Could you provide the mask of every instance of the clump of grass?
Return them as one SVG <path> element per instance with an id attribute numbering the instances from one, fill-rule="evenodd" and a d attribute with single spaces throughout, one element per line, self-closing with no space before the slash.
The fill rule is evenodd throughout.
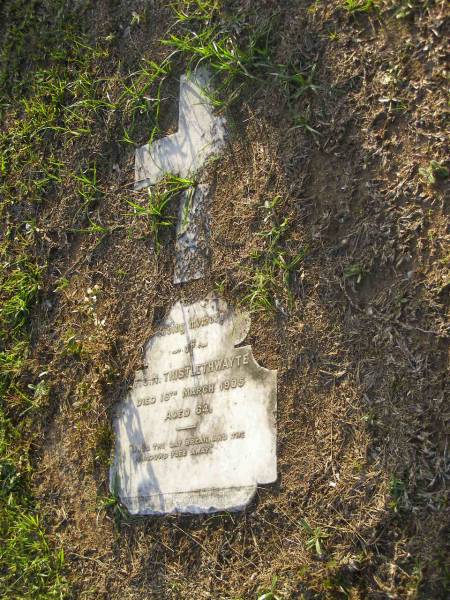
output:
<path id="1" fill-rule="evenodd" d="M 0 285 L 0 298 L 1 302 L 0 311 L 0 332 L 4 335 L 8 332 L 18 332 L 26 325 L 30 309 L 36 299 L 40 286 L 40 277 L 42 269 L 29 261 L 24 256 L 15 264 L 10 266 Z"/>
<path id="2" fill-rule="evenodd" d="M 258 595 L 257 600 L 281 600 L 281 596 L 278 594 L 276 590 L 278 582 L 278 577 L 274 576 L 272 578 L 270 589 L 259 594 Z"/>
<path id="3" fill-rule="evenodd" d="M 76 213 L 84 212 L 87 214 L 88 209 L 97 201 L 101 194 L 97 181 L 97 170 L 95 162 L 90 168 L 80 169 L 79 173 L 73 173 L 73 177 L 77 184 L 77 190 L 82 202 L 80 209 Z"/>
<path id="4" fill-rule="evenodd" d="M 118 479 L 115 479 L 109 494 L 99 498 L 98 503 L 99 511 L 103 510 L 108 512 L 112 515 L 116 528 L 120 528 L 122 523 L 130 523 L 133 518 L 125 507 L 121 502 L 118 494 L 119 484 Z"/>
<path id="5" fill-rule="evenodd" d="M 289 218 L 279 219 L 276 210 L 281 202 L 281 196 L 277 196 L 272 200 L 266 202 L 264 207 L 265 213 L 264 221 L 266 228 L 257 235 L 264 240 L 264 250 L 255 252 L 252 257 L 255 265 L 250 276 L 248 284 L 248 290 L 243 300 L 249 306 L 252 311 L 272 312 L 282 306 L 279 298 L 287 298 L 288 305 L 293 299 L 291 289 L 292 277 L 306 255 L 308 249 L 302 248 L 293 256 L 288 254 L 282 247 L 282 241 L 287 231 L 289 224 Z"/>
<path id="6" fill-rule="evenodd" d="M 251 277 L 249 285 L 249 290 L 243 300 L 244 302 L 248 304 L 251 310 L 257 312 L 273 312 L 276 308 L 274 295 L 273 291 L 276 285 L 276 281 L 270 268 L 266 265 L 264 265 L 263 269 L 255 270 Z"/>
<path id="7" fill-rule="evenodd" d="M 391 498 L 389 505 L 395 513 L 399 513 L 403 509 L 405 509 L 408 505 L 408 499 L 407 494 L 406 485 L 404 481 L 392 475 L 389 485 L 389 489 Z"/>
<path id="8" fill-rule="evenodd" d="M 181 0 L 172 4 L 173 10 L 179 22 L 190 23 L 197 21 L 203 22 L 207 24 L 211 23 L 213 17 L 219 13 L 221 4 L 219 0 Z"/>
<path id="9" fill-rule="evenodd" d="M 94 457 L 96 461 L 106 466 L 109 466 L 111 458 L 111 451 L 114 437 L 112 428 L 110 423 L 106 423 L 98 430 L 96 440 L 95 455 Z"/>
<path id="10" fill-rule="evenodd" d="M 359 13 L 368 13 L 376 9 L 378 4 L 377 0 L 344 0 L 343 7 L 346 11 L 352 14 Z"/>
<path id="11" fill-rule="evenodd" d="M 324 554 L 323 545 L 324 541 L 330 536 L 323 528 L 319 527 L 313 527 L 304 519 L 300 519 L 300 525 L 307 534 L 309 536 L 306 542 L 306 549 L 315 551 L 318 556 L 322 558 L 323 552 Z"/>
<path id="12" fill-rule="evenodd" d="M 290 100 L 294 100 L 309 90 L 315 91 L 316 87 L 313 83 L 314 68 L 309 66 L 302 70 L 291 65 L 277 63 L 270 55 L 270 39 L 273 33 L 272 22 L 266 22 L 262 25 L 252 26 L 244 20 L 225 14 L 218 0 L 190 0 L 174 4 L 175 22 L 176 33 L 171 33 L 161 43 L 174 49 L 174 53 L 180 53 L 192 67 L 205 63 L 210 66 L 220 80 L 212 99 L 216 107 L 225 107 L 237 99 L 246 82 L 258 82 L 261 86 L 271 82 L 279 86 Z"/>
<path id="13" fill-rule="evenodd" d="M 161 239 L 163 232 L 174 225 L 176 217 L 170 210 L 172 202 L 183 190 L 194 189 L 195 181 L 190 179 L 177 177 L 169 174 L 156 185 L 147 189 L 147 200 L 143 205 L 136 202 L 128 201 L 133 210 L 133 215 L 145 220 L 153 240 L 156 252 L 159 252 L 161 245 Z"/>
<path id="14" fill-rule="evenodd" d="M 419 167 L 419 174 L 421 178 L 422 182 L 426 183 L 430 185 L 435 185 L 438 179 L 447 179 L 450 173 L 449 169 L 443 164 L 435 160 L 431 160 L 427 167 Z"/>
<path id="15" fill-rule="evenodd" d="M 147 126 L 150 130 L 148 143 L 152 142 L 156 135 L 160 133 L 159 124 L 161 101 L 161 91 L 165 80 L 172 70 L 172 64 L 169 58 L 160 63 L 150 60 L 143 60 L 143 65 L 139 70 L 126 78 L 122 83 L 122 91 L 117 101 L 117 107 L 122 113 L 122 123 L 129 122 L 128 126 L 124 126 L 124 142 L 134 144 L 132 137 L 140 125 L 137 121 L 138 116 L 144 116 L 147 121 Z"/>
<path id="16" fill-rule="evenodd" d="M 55 552 L 51 549 L 44 535 L 43 528 L 36 512 L 33 500 L 28 491 L 28 480 L 22 469 L 18 468 L 16 457 L 8 457 L 7 448 L 7 431 L 11 427 L 0 412 L 0 453 L 3 457 L 0 463 L 0 478 L 2 482 L 0 489 L 0 566 L 0 582 L 3 598 L 19 598 L 23 600 L 54 600 L 62 598 L 67 588 L 62 573 L 64 562 L 64 554 L 62 550 Z"/>
<path id="17" fill-rule="evenodd" d="M 365 273 L 365 269 L 362 265 L 358 263 L 347 265 L 344 269 L 344 277 L 347 279 L 353 279 L 358 285 L 361 281 Z"/>

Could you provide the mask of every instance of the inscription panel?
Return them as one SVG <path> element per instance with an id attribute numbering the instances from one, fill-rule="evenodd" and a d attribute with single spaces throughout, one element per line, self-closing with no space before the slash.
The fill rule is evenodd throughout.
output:
<path id="1" fill-rule="evenodd" d="M 252 499 L 258 483 L 270 483 L 276 479 L 276 372 L 261 368 L 254 360 L 250 346 L 235 346 L 245 340 L 250 324 L 248 315 L 230 310 L 222 299 L 209 298 L 192 305 L 176 304 L 156 334 L 149 341 L 144 350 L 144 368 L 136 372 L 133 384 L 124 400 L 117 407 L 114 423 L 116 442 L 114 460 L 111 469 L 111 490 L 117 493 L 132 514 L 194 513 L 241 509 Z"/>

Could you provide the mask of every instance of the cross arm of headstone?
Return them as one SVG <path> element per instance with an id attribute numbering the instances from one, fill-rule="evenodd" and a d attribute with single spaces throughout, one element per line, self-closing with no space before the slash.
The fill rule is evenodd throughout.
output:
<path id="1" fill-rule="evenodd" d="M 135 164 L 135 189 L 139 190 L 157 183 L 168 173 L 184 178 L 198 177 L 207 160 L 221 151 L 225 142 L 225 118 L 216 115 L 209 96 L 211 88 L 209 72 L 204 68 L 199 68 L 189 74 L 182 75 L 180 82 L 179 116 L 177 132 L 166 137 L 136 149 Z M 186 190 L 182 195 L 176 236 L 174 282 L 179 283 L 203 277 L 207 266 L 209 250 L 208 239 L 209 235 L 208 208 L 210 197 L 210 190 L 208 184 L 200 183 L 193 188 Z"/>
<path id="2" fill-rule="evenodd" d="M 157 183 L 168 173 L 184 178 L 195 176 L 201 169 L 209 158 L 219 153 L 225 143 L 225 119 L 214 114 L 213 106 L 209 96 L 211 86 L 209 72 L 204 68 L 200 68 L 190 73 L 181 76 L 180 83 L 179 115 L 177 132 L 166 137 L 140 147 L 136 151 L 135 164 L 135 189 L 141 189 Z"/>

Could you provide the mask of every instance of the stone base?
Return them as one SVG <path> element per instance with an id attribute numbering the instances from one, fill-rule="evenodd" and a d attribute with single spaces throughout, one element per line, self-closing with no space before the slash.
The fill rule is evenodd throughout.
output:
<path id="1" fill-rule="evenodd" d="M 208 489 L 189 492 L 179 492 L 171 494 L 155 494 L 150 496 L 121 498 L 131 515 L 191 514 L 201 514 L 222 511 L 236 511 L 243 510 L 256 494 L 257 485 L 231 488 Z"/>

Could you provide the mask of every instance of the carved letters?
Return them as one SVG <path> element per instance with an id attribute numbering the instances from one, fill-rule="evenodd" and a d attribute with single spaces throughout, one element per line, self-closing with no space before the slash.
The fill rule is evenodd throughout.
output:
<path id="1" fill-rule="evenodd" d="M 147 514 L 174 512 L 205 512 L 240 509 L 251 499 L 258 483 L 268 483 L 276 479 L 275 419 L 276 403 L 276 373 L 262 368 L 255 363 L 250 347 L 234 347 L 246 337 L 250 322 L 247 315 L 230 311 L 224 301 L 213 298 L 190 306 L 175 305 L 164 323 L 145 349 L 145 368 L 137 372 L 133 385 L 124 401 L 119 405 L 114 423 L 116 436 L 115 458 L 111 470 L 111 486 L 132 513 Z"/>

